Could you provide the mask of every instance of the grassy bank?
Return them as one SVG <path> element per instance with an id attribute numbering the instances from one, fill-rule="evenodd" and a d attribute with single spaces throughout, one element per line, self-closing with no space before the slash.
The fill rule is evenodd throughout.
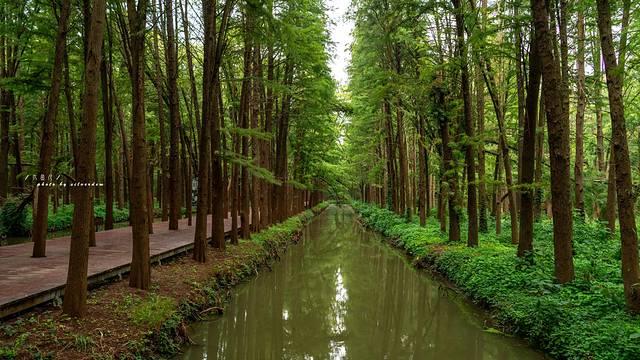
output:
<path id="1" fill-rule="evenodd" d="M 136 359 L 167 358 L 179 351 L 181 345 L 188 340 L 185 325 L 211 313 L 220 312 L 230 289 L 244 279 L 257 273 L 262 267 L 277 258 L 280 251 L 298 239 L 301 229 L 316 214 L 322 211 L 328 205 L 322 204 L 252 236 L 251 241 L 241 241 L 238 246 L 229 245 L 225 252 L 209 249 L 209 260 L 207 264 L 194 263 L 189 256 L 183 256 L 170 263 L 154 267 L 152 271 L 152 288 L 148 291 L 141 291 L 129 288 L 127 280 L 112 283 L 91 292 L 88 302 L 88 315 L 82 320 L 71 319 L 61 314 L 58 306 L 54 305 L 39 308 L 10 321 L 0 324 L 0 359 Z"/>
<path id="2" fill-rule="evenodd" d="M 480 247 L 470 249 L 463 243 L 448 243 L 446 234 L 440 232 L 438 221 L 431 217 L 424 228 L 414 221 L 409 223 L 403 218 L 390 211 L 362 203 L 353 203 L 365 225 L 380 232 L 416 259 L 416 265 L 430 267 L 450 280 L 471 299 L 489 308 L 496 322 L 503 330 L 523 337 L 556 359 L 640 359 L 640 318 L 626 313 L 620 269 L 620 239 L 613 239 L 601 223 L 575 223 L 574 238 L 576 279 L 568 285 L 554 284 L 552 228 L 550 221 L 544 220 L 535 225 L 533 265 L 529 265 L 516 257 L 516 247 L 510 244 L 508 226 L 500 237 L 492 233 L 480 234 Z"/>

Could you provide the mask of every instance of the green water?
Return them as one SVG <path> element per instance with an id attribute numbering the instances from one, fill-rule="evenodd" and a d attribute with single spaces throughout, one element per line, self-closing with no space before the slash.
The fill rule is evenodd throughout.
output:
<path id="1" fill-rule="evenodd" d="M 271 271 L 264 271 L 254 279 L 236 289 L 223 315 L 192 325 L 189 336 L 196 343 L 184 349 L 178 359 L 488 359 L 545 359 L 542 355 L 516 339 L 483 330 L 483 314 L 451 290 L 422 272 L 413 269 L 402 254 L 382 242 L 379 235 L 363 228 L 356 220 L 356 216 L 351 209 L 332 206 L 308 225 L 299 244 L 292 246 Z"/>

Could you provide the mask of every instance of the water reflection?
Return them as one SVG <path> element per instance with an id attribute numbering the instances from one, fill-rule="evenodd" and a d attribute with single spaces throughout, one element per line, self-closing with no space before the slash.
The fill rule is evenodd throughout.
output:
<path id="1" fill-rule="evenodd" d="M 331 207 L 305 229 L 301 245 L 291 247 L 271 272 L 265 272 L 236 291 L 224 315 L 192 326 L 191 337 L 197 344 L 187 348 L 181 358 L 186 359 L 469 359 L 540 359 L 544 357 L 515 340 L 483 331 L 480 316 L 450 291 L 410 267 L 401 255 L 380 242 L 378 235 L 360 228 L 351 209 Z"/>

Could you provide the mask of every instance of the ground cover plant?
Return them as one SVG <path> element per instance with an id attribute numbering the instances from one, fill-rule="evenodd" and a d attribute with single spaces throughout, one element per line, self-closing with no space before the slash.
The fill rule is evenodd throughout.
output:
<path id="1" fill-rule="evenodd" d="M 495 320 L 504 330 L 524 337 L 553 357 L 563 359 L 637 359 L 640 352 L 640 318 L 625 311 L 625 302 L 620 271 L 620 243 L 603 225 L 596 222 L 576 223 L 574 234 L 576 277 L 574 281 L 560 285 L 554 281 L 553 262 L 552 223 L 545 219 L 535 224 L 534 233 L 536 248 L 530 259 L 521 259 L 515 256 L 516 246 L 511 244 L 508 236 L 497 236 L 491 232 L 480 234 L 478 247 L 467 247 L 464 242 L 450 243 L 446 234 L 441 232 L 437 220 L 430 216 L 425 227 L 387 210 L 361 202 L 353 202 L 365 225 L 382 233 L 404 249 L 422 266 L 430 266 L 450 280 L 471 299 L 492 309 Z"/>

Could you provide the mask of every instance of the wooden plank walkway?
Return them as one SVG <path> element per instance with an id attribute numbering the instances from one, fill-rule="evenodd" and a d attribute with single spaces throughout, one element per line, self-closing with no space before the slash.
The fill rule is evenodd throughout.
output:
<path id="1" fill-rule="evenodd" d="M 47 258 L 32 258 L 32 243 L 27 243 L 0 247 L 0 319 L 49 301 L 63 294 L 66 281 L 70 244 L 70 236 L 47 240 Z M 89 286 L 94 286 L 106 280 L 121 276 L 129 271 L 132 254 L 132 243 L 131 226 L 96 233 L 96 246 L 89 249 Z M 168 230 L 168 222 L 157 222 L 153 224 L 154 234 L 150 234 L 150 248 L 152 264 L 192 249 L 195 230 L 195 217 L 192 226 L 187 226 L 187 219 L 180 219 L 179 230 Z M 231 227 L 231 219 L 225 219 L 225 233 L 229 232 Z M 208 216 L 208 234 L 211 230 L 211 216 Z"/>

